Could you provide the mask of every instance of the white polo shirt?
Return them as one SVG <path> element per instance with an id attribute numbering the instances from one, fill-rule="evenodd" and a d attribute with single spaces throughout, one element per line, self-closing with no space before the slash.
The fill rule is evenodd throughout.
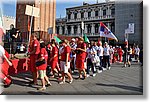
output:
<path id="1" fill-rule="evenodd" d="M 105 47 L 104 48 L 104 56 L 109 56 L 110 54 L 110 50 L 109 46 Z"/>

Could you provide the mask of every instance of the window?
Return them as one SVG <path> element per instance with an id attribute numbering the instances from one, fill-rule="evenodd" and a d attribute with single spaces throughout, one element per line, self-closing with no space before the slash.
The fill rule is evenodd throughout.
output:
<path id="1" fill-rule="evenodd" d="M 98 11 L 95 11 L 95 15 L 97 18 L 98 14 Z"/>
<path id="2" fill-rule="evenodd" d="M 112 8 L 111 11 L 111 15 L 115 15 L 115 8 Z"/>
<path id="3" fill-rule="evenodd" d="M 95 24 L 95 33 L 98 33 L 99 31 L 99 25 L 97 24 Z"/>
<path id="4" fill-rule="evenodd" d="M 19 16 L 18 19 L 18 23 L 22 22 L 21 21 Z"/>
<path id="5" fill-rule="evenodd" d="M 71 19 L 71 14 L 68 14 L 68 19 Z"/>
<path id="6" fill-rule="evenodd" d="M 88 12 L 88 17 L 91 17 L 91 12 Z"/>
<path id="7" fill-rule="evenodd" d="M 106 16 L 106 10 L 107 9 L 103 10 L 103 16 Z"/>
<path id="8" fill-rule="evenodd" d="M 84 12 L 81 13 L 81 18 L 84 18 Z"/>
<path id="9" fill-rule="evenodd" d="M 74 14 L 74 19 L 77 19 L 77 13 Z"/>
<path id="10" fill-rule="evenodd" d="M 88 32 L 86 33 L 91 33 L 91 27 L 89 23 L 87 30 L 88 28 Z"/>

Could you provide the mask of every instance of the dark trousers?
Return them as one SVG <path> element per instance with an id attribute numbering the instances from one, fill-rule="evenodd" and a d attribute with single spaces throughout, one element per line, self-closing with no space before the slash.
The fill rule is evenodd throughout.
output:
<path id="1" fill-rule="evenodd" d="M 99 70 L 101 70 L 103 66 L 103 56 L 99 56 L 100 62 L 100 66 Z"/>
<path id="2" fill-rule="evenodd" d="M 104 67 L 105 69 L 108 63 L 108 67 L 110 67 L 110 56 L 109 55 L 107 56 L 103 56 L 104 65 L 103 65 Z"/>
<path id="3" fill-rule="evenodd" d="M 76 58 L 72 57 L 71 64 L 71 70 L 74 71 L 75 69 L 75 59 Z"/>
<path id="4" fill-rule="evenodd" d="M 92 68 L 92 72 L 95 73 L 96 73 L 95 65 L 92 63 L 91 59 L 87 59 L 87 74 L 89 74 L 90 68 L 91 67 Z"/>

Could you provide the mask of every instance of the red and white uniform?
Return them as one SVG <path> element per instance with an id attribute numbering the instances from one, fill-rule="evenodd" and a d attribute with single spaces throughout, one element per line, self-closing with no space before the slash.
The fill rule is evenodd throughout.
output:
<path id="1" fill-rule="evenodd" d="M 58 48 L 56 46 L 52 47 L 52 51 L 50 56 L 50 58 L 53 58 L 51 61 L 50 60 L 51 67 L 53 71 L 57 67 L 57 64 L 58 64 Z M 55 54 L 57 55 L 54 57 Z M 54 57 L 54 58 L 53 57 Z"/>
<path id="2" fill-rule="evenodd" d="M 48 54 L 45 48 L 41 48 L 40 52 L 39 57 L 45 59 L 46 63 L 42 65 L 41 64 L 38 68 L 38 70 L 46 70 L 47 66 Z"/>
<path id="3" fill-rule="evenodd" d="M 40 44 L 38 40 L 34 40 L 31 45 L 30 52 L 32 52 L 36 46 L 36 50 L 35 53 L 30 55 L 30 68 L 31 72 L 36 72 L 37 71 L 36 68 L 35 64 L 37 59 L 38 59 L 38 55 L 40 52 Z"/>
<path id="4" fill-rule="evenodd" d="M 80 51 L 80 53 L 76 55 L 76 67 L 79 68 L 81 69 L 79 70 L 81 70 L 85 69 L 84 64 L 84 63 L 86 56 L 86 52 Z M 80 44 L 79 45 L 78 43 L 77 48 L 81 48 L 82 49 L 86 48 L 86 44 L 84 43 Z"/>
<path id="5" fill-rule="evenodd" d="M 64 47 L 63 47 L 60 55 L 61 55 L 60 63 L 61 71 L 65 72 L 63 73 L 68 73 L 68 69 L 70 68 L 70 61 L 69 63 L 70 59 L 71 48 L 68 46 Z M 66 62 L 67 56 L 66 58 L 67 54 L 68 53 L 69 53 L 67 65 L 66 67 Z"/>

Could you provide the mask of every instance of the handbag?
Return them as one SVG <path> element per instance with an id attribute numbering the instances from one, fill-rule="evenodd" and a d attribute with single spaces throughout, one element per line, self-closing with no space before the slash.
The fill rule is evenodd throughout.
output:
<path id="1" fill-rule="evenodd" d="M 41 60 L 43 61 L 38 61 L 35 63 L 36 67 L 40 66 L 46 63 L 45 59 Z"/>

